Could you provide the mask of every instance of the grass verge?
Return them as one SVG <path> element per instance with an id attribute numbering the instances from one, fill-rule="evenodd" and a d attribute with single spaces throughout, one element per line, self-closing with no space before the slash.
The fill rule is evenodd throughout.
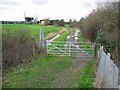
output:
<path id="1" fill-rule="evenodd" d="M 95 60 L 91 60 L 87 62 L 80 72 L 77 72 L 77 73 L 74 80 L 71 85 L 73 88 L 92 88 L 95 86 L 93 85 L 94 79 L 94 72 L 95 64 Z"/>
<path id="2" fill-rule="evenodd" d="M 36 58 L 31 62 L 27 64 L 24 64 L 19 67 L 18 67 L 13 71 L 14 70 L 9 70 L 3 73 L 3 88 L 48 88 L 52 87 L 50 86 L 52 82 L 55 78 L 54 79 L 55 75 L 56 75 L 68 68 L 69 68 L 72 63 L 71 59 L 70 57 L 66 57 L 58 56 L 60 57 L 52 56 L 41 56 Z"/>

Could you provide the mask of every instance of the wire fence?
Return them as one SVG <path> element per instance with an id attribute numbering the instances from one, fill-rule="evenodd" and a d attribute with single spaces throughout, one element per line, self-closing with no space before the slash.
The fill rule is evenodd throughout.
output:
<path id="1" fill-rule="evenodd" d="M 109 57 L 107 54 L 106 56 L 106 54 L 103 50 L 103 46 L 99 49 L 98 54 L 98 60 L 99 60 L 97 69 L 96 76 L 97 87 L 108 88 L 118 88 L 120 86 L 118 81 L 119 77 L 120 71 L 118 68 L 112 61 Z"/>

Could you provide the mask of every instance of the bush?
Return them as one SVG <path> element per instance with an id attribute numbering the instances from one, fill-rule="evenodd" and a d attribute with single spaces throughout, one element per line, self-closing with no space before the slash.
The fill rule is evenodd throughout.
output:
<path id="1" fill-rule="evenodd" d="M 18 66 L 23 63 L 31 62 L 34 55 L 39 55 L 40 53 L 44 53 L 43 52 L 42 48 L 37 50 L 39 50 L 39 53 L 38 53 L 36 48 L 35 45 L 36 45 L 35 40 L 31 35 L 29 31 L 27 30 L 20 30 L 13 32 L 8 30 L 4 30 L 3 34 L 2 35 L 3 38 L 2 43 L 2 60 L 3 70 L 5 70 L 9 68 L 13 68 Z"/>
<path id="2" fill-rule="evenodd" d="M 20 44 L 22 44 L 29 40 L 31 37 L 30 32 L 26 30 L 19 30 L 14 32 L 9 30 L 3 30 L 2 35 L 2 48 L 3 50 L 6 49 L 14 47 Z"/>
<path id="3" fill-rule="evenodd" d="M 84 37 L 90 41 L 92 42 L 96 42 L 96 43 L 104 46 L 105 48 L 106 53 L 111 53 L 111 59 L 115 60 L 115 63 L 118 59 L 118 45 L 119 47 L 118 42 L 118 3 L 114 2 L 107 2 L 105 3 L 99 3 L 97 8 L 90 13 L 86 18 L 82 18 L 80 21 L 80 25 L 81 31 Z"/>

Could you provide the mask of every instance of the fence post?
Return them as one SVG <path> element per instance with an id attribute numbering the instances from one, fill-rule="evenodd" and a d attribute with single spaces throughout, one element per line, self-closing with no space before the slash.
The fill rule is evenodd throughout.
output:
<path id="1" fill-rule="evenodd" d="M 40 35 L 39 33 L 40 42 L 40 46 L 45 47 L 44 34 L 44 33 L 43 29 L 40 29 Z"/>

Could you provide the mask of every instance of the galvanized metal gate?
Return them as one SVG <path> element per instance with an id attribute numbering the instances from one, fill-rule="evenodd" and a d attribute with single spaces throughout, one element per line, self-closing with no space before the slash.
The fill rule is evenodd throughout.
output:
<path id="1" fill-rule="evenodd" d="M 52 55 L 52 56 L 56 55 L 55 56 L 59 55 L 60 57 L 60 55 L 63 56 L 73 56 L 77 53 L 81 53 L 81 56 L 85 56 L 86 58 L 86 55 L 91 56 L 94 54 L 94 45 L 88 42 L 78 42 L 78 32 L 80 32 L 76 30 L 76 31 L 71 32 L 69 36 L 68 35 L 66 41 L 56 41 L 52 40 L 54 41 L 50 40 L 44 41 L 44 34 L 43 29 L 40 29 L 40 36 L 39 34 L 40 40 L 40 44 L 44 49 L 45 47 L 47 51 L 47 55 Z"/>
<path id="2" fill-rule="evenodd" d="M 47 44 L 47 53 L 48 55 L 57 56 L 73 56 L 77 53 L 80 53 L 80 51 L 86 53 L 88 55 L 93 56 L 94 51 L 93 47 L 94 46 L 87 42 L 76 42 L 78 43 L 74 42 L 60 41 L 52 41 L 52 42 Z"/>

